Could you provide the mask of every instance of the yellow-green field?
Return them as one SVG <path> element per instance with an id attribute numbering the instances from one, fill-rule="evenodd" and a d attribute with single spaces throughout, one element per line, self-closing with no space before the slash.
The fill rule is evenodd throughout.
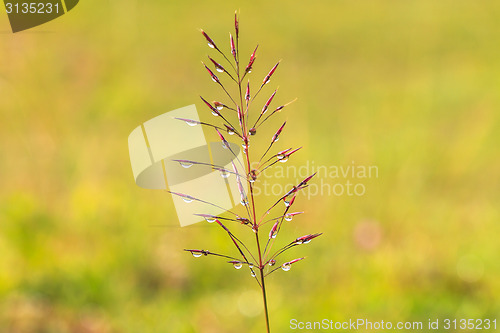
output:
<path id="1" fill-rule="evenodd" d="M 273 332 L 290 332 L 290 320 L 310 321 L 366 318 L 373 321 L 424 321 L 431 319 L 496 319 L 500 328 L 500 1 L 347 1 L 227 2 L 108 0 L 85 0 L 63 17 L 39 27 L 12 35 L 5 13 L 0 18 L 0 333 L 214 332 L 264 332 L 258 287 L 245 270 L 238 271 L 216 258 L 193 259 L 183 248 L 203 248 L 236 254 L 219 228 L 203 223 L 184 228 L 176 227 L 177 219 L 170 194 L 137 188 L 132 177 L 127 144 L 128 134 L 141 123 L 167 111 L 195 103 L 207 120 L 213 120 L 197 95 L 224 100 L 224 95 L 210 79 L 200 63 L 210 51 L 197 28 L 204 28 L 226 51 L 235 8 L 241 10 L 241 52 L 245 62 L 256 44 L 260 44 L 252 78 L 256 85 L 278 59 L 284 59 L 258 102 L 262 103 L 278 84 L 277 105 L 299 98 L 257 134 L 266 142 L 283 119 L 289 121 L 276 147 L 305 146 L 287 164 L 326 166 L 376 166 L 378 177 L 317 178 L 315 183 L 361 183 L 366 190 L 363 196 L 329 194 L 300 197 L 294 208 L 308 212 L 289 223 L 280 236 L 286 240 L 317 231 L 325 235 L 292 252 L 286 258 L 308 256 L 288 273 L 280 271 L 270 277 L 268 287 Z M 260 208 L 272 203 L 274 196 L 259 196 Z"/>

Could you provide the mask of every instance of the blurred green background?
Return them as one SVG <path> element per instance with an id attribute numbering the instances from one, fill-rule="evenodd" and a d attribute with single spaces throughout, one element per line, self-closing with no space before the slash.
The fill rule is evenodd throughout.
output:
<path id="1" fill-rule="evenodd" d="M 260 43 L 253 79 L 259 82 L 278 58 L 284 60 L 261 98 L 267 97 L 275 85 L 280 85 L 277 104 L 299 97 L 261 137 L 268 140 L 280 120 L 289 120 L 279 145 L 306 147 L 287 163 L 346 166 L 352 163 L 378 166 L 379 177 L 360 181 L 367 187 L 365 196 L 325 195 L 297 201 L 295 209 L 308 211 L 290 223 L 283 233 L 285 240 L 316 231 L 325 232 L 321 238 L 290 253 L 288 257 L 308 256 L 289 272 L 277 272 L 268 283 L 272 327 L 275 332 L 289 332 L 289 320 L 344 320 L 362 318 L 387 321 L 468 318 L 500 319 L 499 211 L 500 187 L 500 1 L 346 1 L 228 2 L 108 0 L 85 0 L 62 18 L 28 31 L 11 34 L 6 14 L 0 21 L 0 319 L 0 333 L 83 332 L 262 332 L 264 328 L 257 287 L 245 270 L 236 271 L 215 258 L 195 259 L 182 251 L 183 247 L 233 251 L 218 228 L 204 224 L 179 229 L 171 197 L 164 192 L 139 189 L 134 183 L 128 157 L 127 136 L 139 124 L 159 114 L 196 102 L 199 111 L 206 111 L 197 96 L 226 100 L 199 64 L 210 51 L 197 29 L 202 28 L 227 50 L 234 9 L 241 9 L 241 49 L 243 60 Z M 261 205 L 273 198 L 258 198 Z"/>

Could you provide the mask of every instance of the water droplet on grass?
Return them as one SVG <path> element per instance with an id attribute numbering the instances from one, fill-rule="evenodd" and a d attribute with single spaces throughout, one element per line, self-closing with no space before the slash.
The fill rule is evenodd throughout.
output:
<path id="1" fill-rule="evenodd" d="M 185 168 L 190 168 L 193 164 L 193 163 L 182 161 L 180 162 L 179 162 L 182 167 Z"/>
<path id="2" fill-rule="evenodd" d="M 198 122 L 197 122 L 193 120 L 186 120 L 185 123 L 190 126 L 194 126 L 198 125 Z"/>
<path id="3" fill-rule="evenodd" d="M 216 218 L 215 217 L 211 217 L 211 216 L 209 217 L 205 217 L 205 219 L 208 223 L 212 223 L 215 222 Z"/>
<path id="4" fill-rule="evenodd" d="M 182 197 L 183 201 L 187 203 L 191 203 L 193 200 L 193 198 L 189 196 L 185 196 L 187 197 Z"/>
<path id="5" fill-rule="evenodd" d="M 274 239 L 277 237 L 277 230 L 275 231 L 271 234 L 271 238 Z"/>

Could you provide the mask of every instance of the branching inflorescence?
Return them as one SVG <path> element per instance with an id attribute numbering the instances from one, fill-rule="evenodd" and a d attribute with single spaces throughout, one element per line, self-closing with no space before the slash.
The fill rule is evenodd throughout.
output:
<path id="1" fill-rule="evenodd" d="M 314 174 L 307 177 L 280 197 L 258 217 L 254 197 L 254 183 L 264 171 L 279 162 L 286 162 L 290 156 L 302 148 L 289 148 L 270 155 L 271 150 L 285 128 L 286 120 L 274 133 L 266 150 L 260 155 L 255 169 L 251 169 L 250 148 L 251 138 L 257 135 L 257 130 L 270 118 L 281 111 L 293 101 L 277 107 L 270 112 L 272 103 L 277 93 L 277 88 L 269 97 L 258 114 L 250 113 L 250 106 L 257 96 L 269 82 L 279 65 L 279 61 L 274 65 L 258 86 L 257 92 L 252 96 L 248 77 L 255 63 L 258 46 L 254 49 L 245 68 L 240 64 L 239 37 L 239 23 L 237 13 L 235 13 L 235 35 L 230 34 L 230 56 L 227 56 L 202 29 L 201 32 L 209 46 L 216 51 L 216 55 L 223 57 L 227 67 L 208 55 L 209 63 L 203 65 L 214 82 L 221 88 L 228 100 L 224 103 L 217 101 L 211 103 L 199 96 L 214 116 L 221 120 L 218 125 L 185 118 L 177 118 L 191 126 L 200 125 L 211 127 L 215 130 L 224 147 L 230 150 L 236 163 L 232 162 L 232 171 L 217 165 L 189 160 L 174 160 L 186 167 L 193 165 L 208 165 L 214 170 L 218 170 L 224 178 L 234 175 L 242 203 L 246 210 L 247 216 L 243 217 L 230 210 L 219 216 L 207 214 L 196 214 L 209 222 L 218 224 L 228 236 L 240 254 L 236 257 L 197 249 L 185 249 L 195 257 L 212 256 L 224 258 L 237 269 L 247 267 L 262 291 L 267 332 L 270 332 L 265 283 L 265 278 L 277 270 L 289 271 L 292 265 L 305 258 L 299 258 L 277 264 L 283 254 L 291 248 L 308 243 L 322 233 L 311 234 L 299 237 L 277 250 L 271 250 L 285 220 L 290 222 L 294 217 L 304 212 L 290 212 L 298 193 L 307 187 Z M 255 235 L 256 253 L 252 252 L 225 224 L 234 223 L 249 227 Z M 244 158 L 241 162 L 224 135 L 237 136 L 242 143 Z M 227 77 L 228 82 L 237 86 L 238 97 L 231 95 L 221 80 L 210 67 L 214 67 L 215 71 Z M 213 203 L 181 193 L 171 192 L 188 202 L 195 201 L 218 207 Z M 277 217 L 268 218 L 272 211 L 279 211 L 280 203 L 284 203 L 284 210 Z M 262 227 L 266 225 L 270 232 L 263 232 Z M 244 186 L 245 182 L 250 193 L 248 197 Z"/>

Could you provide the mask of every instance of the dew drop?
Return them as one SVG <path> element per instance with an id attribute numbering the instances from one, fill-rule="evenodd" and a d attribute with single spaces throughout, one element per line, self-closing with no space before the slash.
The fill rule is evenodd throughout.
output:
<path id="1" fill-rule="evenodd" d="M 252 277 L 256 277 L 256 273 L 252 270 L 251 271 L 251 275 Z"/>
<path id="2" fill-rule="evenodd" d="M 288 161 L 288 157 L 284 157 L 279 160 L 281 163 L 284 163 Z"/>
<path id="3" fill-rule="evenodd" d="M 235 131 L 231 129 L 228 129 L 227 132 L 229 135 L 234 135 L 235 133 Z"/>
<path id="4" fill-rule="evenodd" d="M 205 219 L 208 223 L 212 223 L 215 222 L 216 218 L 214 217 L 205 217 Z"/>
<path id="5" fill-rule="evenodd" d="M 244 206 L 247 206 L 249 202 L 248 203 L 248 199 L 244 198 L 239 202 Z"/>
<path id="6" fill-rule="evenodd" d="M 250 263 L 248 265 L 250 269 L 251 267 L 251 270 L 254 266 L 254 264 Z"/>
<path id="7" fill-rule="evenodd" d="M 222 178 L 228 178 L 230 175 L 230 173 L 225 170 L 220 170 L 220 174 Z"/>
<path id="8" fill-rule="evenodd" d="M 268 265 L 270 266 L 274 266 L 276 264 L 276 260 L 272 259 L 270 260 Z"/>
<path id="9" fill-rule="evenodd" d="M 197 258 L 202 256 L 202 253 L 200 252 L 192 252 L 193 257 Z"/>
<path id="10" fill-rule="evenodd" d="M 212 115 L 217 116 L 219 115 L 217 112 L 213 111 L 212 110 Z"/>
<path id="11" fill-rule="evenodd" d="M 307 244 L 311 242 L 311 239 L 305 241 L 303 241 L 302 244 Z"/>
<path id="12" fill-rule="evenodd" d="M 285 154 L 279 154 L 275 157 L 278 157 L 276 158 L 280 160 L 284 158 L 285 158 Z"/>
<path id="13" fill-rule="evenodd" d="M 217 106 L 216 105 L 216 109 L 219 111 L 223 109 L 223 106 L 221 105 Z"/>
<path id="14" fill-rule="evenodd" d="M 285 214 L 284 219 L 287 221 L 292 221 L 293 216 L 290 214 Z"/>
<path id="15" fill-rule="evenodd" d="M 182 167 L 185 168 L 190 168 L 193 164 L 193 163 L 182 161 L 183 162 L 179 162 Z"/>
<path id="16" fill-rule="evenodd" d="M 212 43 L 208 43 L 208 46 L 211 48 L 215 48 L 215 47 Z"/>
<path id="17" fill-rule="evenodd" d="M 225 71 L 224 70 L 220 68 L 216 68 L 216 72 L 217 71 L 221 73 Z"/>
<path id="18" fill-rule="evenodd" d="M 228 147 L 223 141 L 222 144 L 223 149 L 228 149 Z"/>
<path id="19" fill-rule="evenodd" d="M 234 268 L 237 269 L 241 269 L 243 265 L 242 264 L 241 262 L 237 262 L 233 264 Z"/>
<path id="20" fill-rule="evenodd" d="M 286 207 L 290 207 L 291 204 L 293 200 L 294 196 L 293 192 L 292 194 L 291 194 L 284 198 L 284 203 Z"/>
<path id="21" fill-rule="evenodd" d="M 197 122 L 193 120 L 186 120 L 185 123 L 190 126 L 194 126 L 198 125 L 198 122 Z"/>
<path id="22" fill-rule="evenodd" d="M 183 201 L 187 203 L 191 203 L 193 200 L 193 198 L 189 196 L 185 197 L 182 197 Z"/>
<path id="23" fill-rule="evenodd" d="M 283 264 L 282 266 L 282 270 L 285 271 L 289 271 L 291 269 L 291 265 L 289 264 Z"/>

